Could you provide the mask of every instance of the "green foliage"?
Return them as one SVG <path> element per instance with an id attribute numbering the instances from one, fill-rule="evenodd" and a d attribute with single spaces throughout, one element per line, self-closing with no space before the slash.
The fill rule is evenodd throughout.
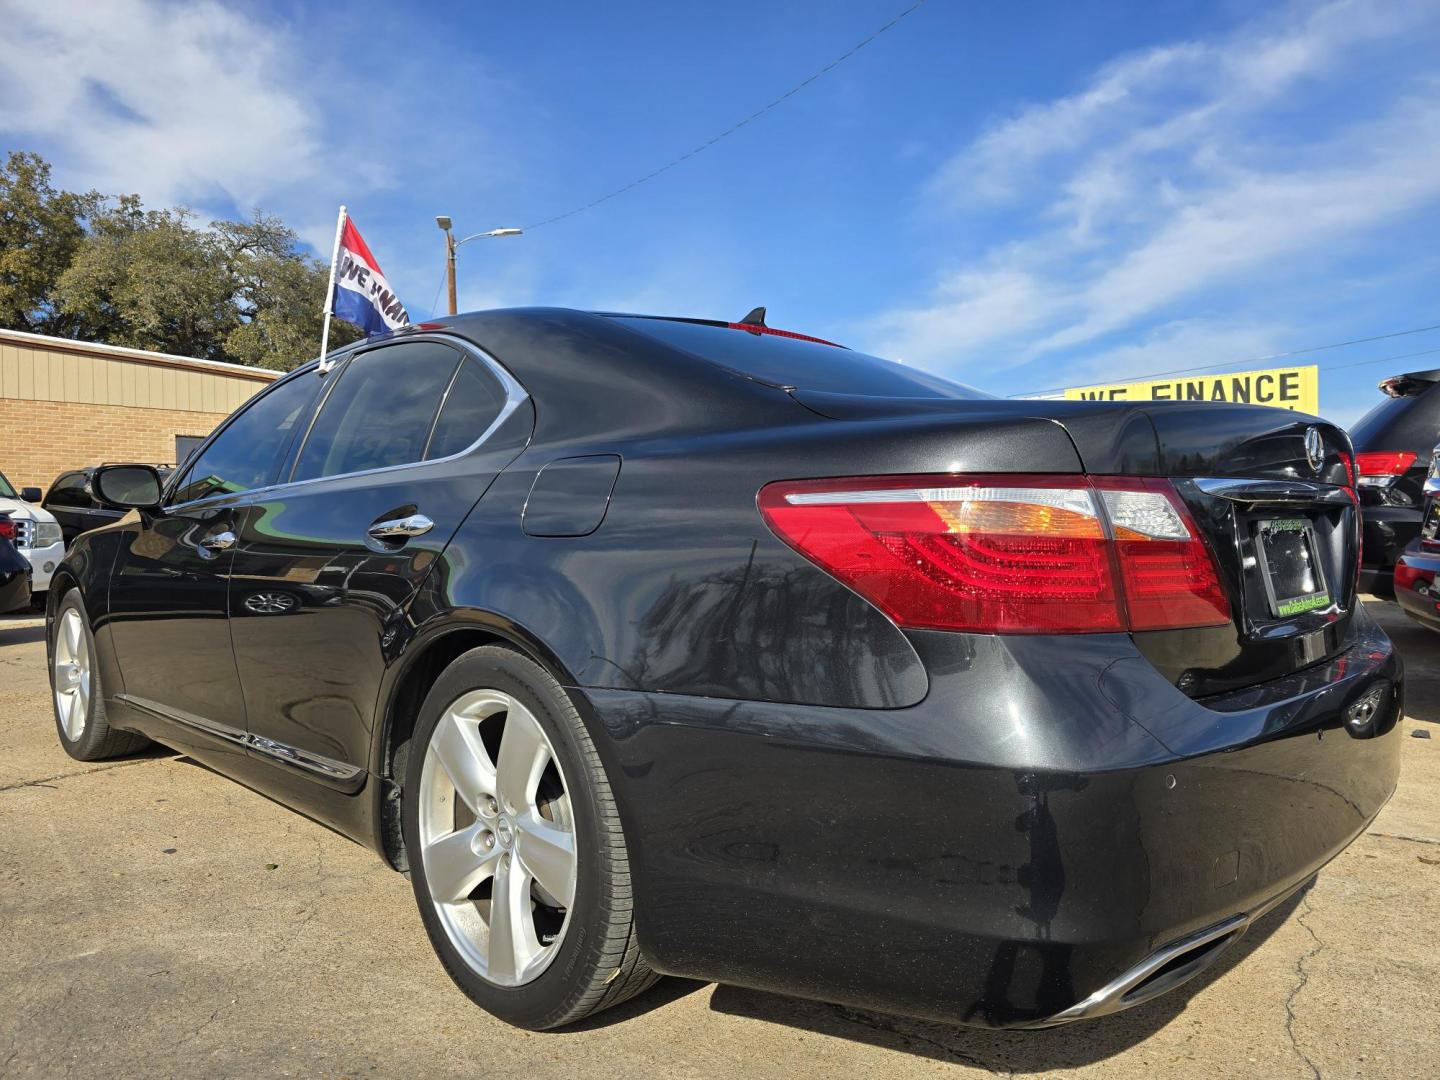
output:
<path id="1" fill-rule="evenodd" d="M 37 155 L 13 152 L 0 174 L 0 326 L 287 371 L 318 353 L 327 267 L 299 251 L 295 234 L 278 219 L 256 211 L 250 221 L 218 221 L 202 228 L 188 209 L 146 210 L 136 194 L 106 199 L 93 192 L 81 196 L 52 189 L 49 166 Z M 360 331 L 332 320 L 331 347 L 355 341 Z"/>

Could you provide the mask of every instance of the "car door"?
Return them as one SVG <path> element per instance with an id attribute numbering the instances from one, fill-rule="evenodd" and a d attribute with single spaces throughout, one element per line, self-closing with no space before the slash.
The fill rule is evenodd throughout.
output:
<path id="1" fill-rule="evenodd" d="M 185 474 L 167 486 L 160 511 L 136 513 L 137 521 L 124 527 L 111 577 L 108 621 L 128 703 L 220 740 L 243 745 L 246 730 L 245 711 L 229 633 L 228 596 L 235 532 L 248 507 L 249 493 L 274 481 L 323 383 L 308 371 L 275 383 L 231 418 L 210 440 Z"/>
<path id="2" fill-rule="evenodd" d="M 343 786 L 365 770 L 379 686 L 405 606 L 455 531 L 498 473 L 523 449 L 533 427 L 533 409 L 520 385 L 492 359 L 450 340 L 412 338 L 359 351 L 338 372 L 290 464 L 284 483 L 256 494 L 240 528 L 231 566 L 231 630 L 254 750 Z"/>

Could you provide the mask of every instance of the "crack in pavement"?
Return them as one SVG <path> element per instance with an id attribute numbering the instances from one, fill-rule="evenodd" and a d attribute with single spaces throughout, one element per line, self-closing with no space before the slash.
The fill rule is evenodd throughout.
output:
<path id="1" fill-rule="evenodd" d="M 1372 831 L 1366 835 L 1394 839 L 1428 845 L 1440 845 L 1440 838 L 1420 836 L 1409 834 L 1396 834 Z"/>
<path id="2" fill-rule="evenodd" d="M 98 765 L 94 767 L 0 786 L 0 792 L 12 791 L 32 787 L 47 786 L 59 781 L 94 774 L 119 768 L 149 764 L 154 762 L 172 760 L 168 757 L 150 757 L 139 760 L 123 761 Z"/>
<path id="3" fill-rule="evenodd" d="M 1297 959 L 1295 967 L 1297 981 L 1287 997 L 1285 1004 L 1286 1015 L 1285 1032 L 1293 1050 L 1309 1069 L 1315 1080 L 1321 1080 L 1321 1070 L 1299 1044 L 1294 1031 L 1296 1019 L 1295 1001 L 1310 979 L 1305 963 L 1323 950 L 1324 944 L 1305 919 L 1314 912 L 1308 890 L 1303 899 L 1303 911 L 1295 921 L 1312 937 L 1313 946 Z"/>

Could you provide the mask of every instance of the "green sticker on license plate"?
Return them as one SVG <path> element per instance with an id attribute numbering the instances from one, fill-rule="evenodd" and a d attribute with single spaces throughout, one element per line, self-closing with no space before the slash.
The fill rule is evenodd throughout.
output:
<path id="1" fill-rule="evenodd" d="M 1312 596 L 1277 602 L 1277 615 L 1286 617 L 1307 611 L 1328 606 L 1331 602 L 1328 593 L 1319 593 Z"/>

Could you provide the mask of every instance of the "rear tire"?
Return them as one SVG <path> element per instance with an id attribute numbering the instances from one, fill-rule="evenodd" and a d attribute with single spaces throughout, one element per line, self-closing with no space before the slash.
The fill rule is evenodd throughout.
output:
<path id="1" fill-rule="evenodd" d="M 60 602 L 52 627 L 48 650 L 53 707 L 58 735 L 63 749 L 73 758 L 83 761 L 95 761 L 133 754 L 151 745 L 149 740 L 140 734 L 113 729 L 108 724 L 93 635 L 79 590 L 72 588 Z"/>
<path id="2" fill-rule="evenodd" d="M 613 795 L 592 740 L 567 693 L 542 667 L 511 649 L 488 645 L 461 655 L 439 676 L 423 705 L 408 753 L 403 802 L 403 829 L 415 897 L 430 941 L 450 977 L 476 1004 L 513 1025 L 539 1031 L 573 1023 L 640 993 L 658 979 L 641 957 L 635 930 L 628 854 Z"/>

